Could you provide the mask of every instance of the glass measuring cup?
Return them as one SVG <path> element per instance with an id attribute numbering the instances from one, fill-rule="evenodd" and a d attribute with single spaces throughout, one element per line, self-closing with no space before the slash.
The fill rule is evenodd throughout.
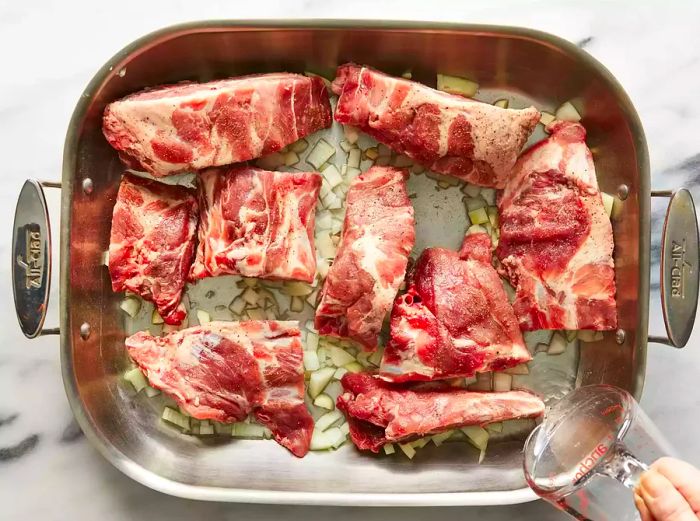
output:
<path id="1" fill-rule="evenodd" d="M 596 521 L 623 521 L 640 519 L 634 504 L 632 490 L 636 486 L 643 471 L 654 461 L 663 456 L 672 455 L 672 451 L 663 437 L 629 393 L 621 389 L 605 385 L 580 387 L 555 404 L 547 413 L 543 422 L 532 431 L 525 445 L 524 471 L 529 486 L 540 496 L 577 519 Z"/>

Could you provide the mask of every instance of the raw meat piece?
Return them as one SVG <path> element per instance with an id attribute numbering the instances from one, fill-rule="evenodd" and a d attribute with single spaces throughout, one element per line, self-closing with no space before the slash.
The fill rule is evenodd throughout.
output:
<path id="1" fill-rule="evenodd" d="M 120 152 L 122 159 L 132 167 L 146 170 L 156 176 L 165 176 L 185 171 L 195 170 L 249 160 L 275 151 L 331 124 L 331 112 L 328 93 L 322 79 L 286 73 L 273 73 L 220 80 L 202 84 L 184 83 L 159 87 L 134 94 L 108 105 L 103 118 L 103 132 L 109 143 Z"/>
<path id="2" fill-rule="evenodd" d="M 142 331 L 126 339 L 126 346 L 131 357 L 145 373 L 151 385 L 172 397 L 183 410 L 196 419 L 209 419 L 225 423 L 244 421 L 250 413 L 271 430 L 275 440 L 300 458 L 308 452 L 314 423 L 304 404 L 304 373 L 302 360 L 303 354 L 298 323 L 281 321 L 248 321 L 244 322 L 214 322 L 182 330 L 160 337 Z"/>
<path id="3" fill-rule="evenodd" d="M 353 64 L 339 66 L 332 88 L 339 97 L 334 116 L 337 122 L 355 126 L 396 151 L 405 154 L 434 171 L 453 176 L 477 185 L 502 188 L 506 181 L 521 149 L 539 120 L 541 114 L 533 107 L 522 110 L 505 109 L 432 89 L 419 83 L 389 76 L 373 69 Z"/>
<path id="4" fill-rule="evenodd" d="M 611 223 L 605 211 L 597 182 L 592 156 L 585 143 L 585 129 L 578 123 L 556 122 L 550 126 L 551 136 L 526 152 L 516 164 L 511 178 L 499 201 L 500 223 L 500 240 L 497 252 L 505 273 L 516 290 L 514 309 L 523 330 L 551 329 L 577 330 L 581 329 L 608 330 L 616 328 L 615 280 L 613 258 L 613 239 Z"/>
<path id="5" fill-rule="evenodd" d="M 117 292 L 129 290 L 154 303 L 166 324 L 179 325 L 186 315 L 185 308 L 179 302 L 193 258 L 198 208 L 195 194 L 183 187 L 168 185 L 126 173 L 122 178 L 113 212 L 109 252 L 109 268 L 113 290 Z"/>
<path id="6" fill-rule="evenodd" d="M 315 318 L 315 325 L 320 334 L 350 338 L 362 344 L 365 350 L 375 350 L 383 321 L 404 278 L 408 256 L 415 243 L 414 212 L 406 190 L 407 171 L 389 167 L 373 167 L 353 180 L 347 195 L 347 203 L 341 243 L 333 263 L 325 280 Z"/>
<path id="7" fill-rule="evenodd" d="M 199 237 L 196 260 L 192 268 L 191 279 L 224 274 L 239 274 L 244 276 L 312 282 L 315 275 L 316 261 L 314 242 L 315 209 L 322 180 L 320 174 L 313 172 L 273 172 L 243 165 L 204 170 L 199 176 L 199 194 L 201 217 L 198 233 Z"/>
<path id="8" fill-rule="evenodd" d="M 353 442 L 359 449 L 377 452 L 386 443 L 401 442 L 467 425 L 481 425 L 513 419 L 540 417 L 544 412 L 544 403 L 537 395 L 524 391 L 513 391 L 496 393 L 486 392 L 474 392 L 447 386 L 423 389 L 391 384 L 366 373 L 347 373 L 342 379 L 344 393 L 338 397 L 337 407 L 345 413 L 350 427 L 350 435 Z"/>
<path id="9" fill-rule="evenodd" d="M 490 237 L 484 233 L 466 235 L 460 254 L 443 248 L 427 248 L 419 258 L 411 275 L 407 293 L 396 299 L 391 316 L 390 339 L 384 353 L 381 368 L 381 377 L 395 382 L 472 376 L 477 372 L 500 370 L 531 360 L 531 356 L 525 345 L 515 316 L 496 270 L 491 266 Z"/>

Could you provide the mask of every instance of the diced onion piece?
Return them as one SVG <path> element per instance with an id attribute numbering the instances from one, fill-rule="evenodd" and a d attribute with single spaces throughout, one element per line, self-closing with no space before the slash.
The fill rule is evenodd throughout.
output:
<path id="1" fill-rule="evenodd" d="M 409 70 L 408 70 L 401 74 L 401 76 L 402 78 L 407 79 L 412 79 L 412 72 Z"/>
<path id="2" fill-rule="evenodd" d="M 240 296 L 234 299 L 229 306 L 229 310 L 235 315 L 240 315 L 244 310 L 246 305 L 246 301 Z"/>
<path id="3" fill-rule="evenodd" d="M 324 207 L 328 209 L 339 208 L 340 206 L 339 204 L 338 206 L 339 198 L 334 192 L 330 191 L 322 198 L 322 203 Z"/>
<path id="4" fill-rule="evenodd" d="M 334 376 L 335 368 L 331 367 L 326 367 L 312 372 L 309 379 L 308 392 L 310 397 L 315 399 L 320 394 L 321 394 Z"/>
<path id="5" fill-rule="evenodd" d="M 313 318 L 309 320 L 308 319 L 304 325 L 304 329 L 311 332 L 318 334 L 318 330 L 315 327 Z"/>
<path id="6" fill-rule="evenodd" d="M 330 396 L 326 394 L 321 394 L 313 400 L 314 405 L 325 409 L 332 410 L 335 408 L 334 400 Z"/>
<path id="7" fill-rule="evenodd" d="M 343 366 L 348 372 L 357 373 L 364 371 L 362 365 L 357 362 L 352 362 Z"/>
<path id="8" fill-rule="evenodd" d="M 332 191 L 332 189 L 326 179 L 324 178 L 322 182 L 320 190 L 319 195 L 322 201 L 325 196 Z"/>
<path id="9" fill-rule="evenodd" d="M 381 361 L 383 356 L 383 349 L 378 349 L 368 357 L 368 361 L 375 366 L 379 367 L 381 365 Z"/>
<path id="10" fill-rule="evenodd" d="M 329 263 L 324 259 L 320 259 L 317 263 L 317 271 L 320 277 L 323 279 L 326 277 L 330 268 Z"/>
<path id="11" fill-rule="evenodd" d="M 334 425 L 337 422 L 343 418 L 343 416 L 341 412 L 337 410 L 334 410 L 324 414 L 316 420 L 314 430 L 320 431 L 322 432 Z"/>
<path id="12" fill-rule="evenodd" d="M 409 459 L 413 459 L 416 453 L 416 451 L 411 444 L 412 443 L 407 443 L 403 444 L 399 443 L 400 444 L 397 444 L 401 450 Z"/>
<path id="13" fill-rule="evenodd" d="M 488 424 L 485 428 L 489 433 L 493 432 L 494 433 L 498 433 L 502 432 L 503 428 L 503 423 L 501 422 L 496 422 L 494 423 Z"/>
<path id="14" fill-rule="evenodd" d="M 327 233 L 322 233 L 316 236 L 316 244 L 319 255 L 324 258 L 333 258 L 336 253 L 336 249 L 332 241 L 331 236 Z"/>
<path id="15" fill-rule="evenodd" d="M 512 386 L 512 376 L 509 374 L 498 372 L 493 374 L 493 392 L 503 392 L 510 391 Z"/>
<path id="16" fill-rule="evenodd" d="M 184 415 L 178 411 L 174 409 L 169 407 L 165 407 L 162 414 L 161 418 L 166 421 L 181 428 L 182 430 L 187 431 L 190 429 L 190 417 Z"/>
<path id="17" fill-rule="evenodd" d="M 356 147 L 355 145 L 351 143 L 346 140 L 342 140 L 339 144 L 339 145 L 344 152 L 349 153 L 349 151 Z"/>
<path id="18" fill-rule="evenodd" d="M 555 119 L 562 121 L 579 122 L 581 119 L 581 115 L 576 109 L 570 101 L 567 101 L 558 108 L 555 113 Z"/>
<path id="19" fill-rule="evenodd" d="M 259 296 L 257 292 L 253 289 L 249 287 L 240 295 L 246 303 L 251 306 L 255 306 L 258 305 Z"/>
<path id="20" fill-rule="evenodd" d="M 320 365 L 319 358 L 316 351 L 305 350 L 303 353 L 303 363 L 305 371 L 315 371 L 320 369 Z"/>
<path id="21" fill-rule="evenodd" d="M 340 395 L 343 394 L 344 390 L 340 381 L 334 380 L 329 383 L 325 388 L 324 393 L 331 397 L 335 403 Z M 335 374 L 334 377 L 335 379 Z"/>
<path id="22" fill-rule="evenodd" d="M 492 104 L 500 108 L 507 109 L 509 105 L 509 100 L 505 99 L 499 99 Z"/>
<path id="23" fill-rule="evenodd" d="M 358 168 L 356 168 L 348 166 L 346 169 L 345 173 L 345 177 L 348 183 L 354 179 L 359 175 L 360 175 L 362 171 Z"/>
<path id="24" fill-rule="evenodd" d="M 343 128 L 344 135 L 347 142 L 351 144 L 355 144 L 359 137 L 359 132 L 357 128 L 351 126 L 345 125 Z"/>
<path id="25" fill-rule="evenodd" d="M 340 425 L 339 429 L 347 436 L 348 435 L 350 430 L 350 426 L 349 423 L 345 422 L 344 423 Z"/>
<path id="26" fill-rule="evenodd" d="M 203 420 L 200 422 L 199 429 L 199 434 L 202 435 L 213 435 L 214 433 L 214 428 L 210 421 L 208 420 Z"/>
<path id="27" fill-rule="evenodd" d="M 346 436 L 339 428 L 335 427 L 324 431 L 314 430 L 311 440 L 310 449 L 313 450 L 326 450 L 340 446 L 346 439 Z"/>
<path id="28" fill-rule="evenodd" d="M 209 313 L 203 310 L 198 309 L 196 310 L 196 314 L 199 324 L 202 325 L 211 322 L 211 317 Z"/>
<path id="29" fill-rule="evenodd" d="M 347 166 L 355 168 L 359 168 L 361 160 L 361 150 L 358 148 L 352 148 L 348 153 Z"/>
<path id="30" fill-rule="evenodd" d="M 108 266 L 109 266 L 109 250 L 102 252 L 101 261 L 101 265 Z"/>
<path id="31" fill-rule="evenodd" d="M 491 188 L 482 188 L 480 192 L 481 197 L 485 200 L 488 206 L 495 206 L 496 202 L 496 193 L 495 189 Z"/>
<path id="32" fill-rule="evenodd" d="M 131 383 L 137 393 L 148 386 L 148 382 L 145 376 L 141 370 L 137 367 L 131 369 L 124 374 L 124 378 Z"/>
<path id="33" fill-rule="evenodd" d="M 332 363 L 337 367 L 342 367 L 355 361 L 355 357 L 354 357 L 343 349 L 339 347 L 335 346 L 329 346 L 329 355 Z"/>
<path id="34" fill-rule="evenodd" d="M 439 446 L 452 436 L 453 432 L 453 430 L 449 430 L 444 432 L 433 435 L 431 439 L 436 446 Z"/>
<path id="35" fill-rule="evenodd" d="M 476 448 L 482 451 L 486 449 L 488 442 L 489 437 L 489 433 L 483 428 L 479 426 L 466 426 L 461 428 L 462 432 L 466 435 L 469 442 Z"/>
<path id="36" fill-rule="evenodd" d="M 304 151 L 308 148 L 308 142 L 303 138 L 289 145 L 289 150 L 296 153 L 300 153 Z"/>
<path id="37" fill-rule="evenodd" d="M 320 139 L 312 149 L 306 158 L 306 162 L 318 169 L 322 165 L 328 161 L 335 154 L 336 150 L 333 146 L 323 139 Z"/>
<path id="38" fill-rule="evenodd" d="M 473 225 L 477 225 L 486 223 L 490 224 L 486 210 L 482 207 L 468 212 L 469 218 Z"/>
<path id="39" fill-rule="evenodd" d="M 478 198 L 464 197 L 463 200 L 468 212 L 470 212 L 486 206 L 486 202 L 482 198 Z"/>
<path id="40" fill-rule="evenodd" d="M 383 446 L 383 450 L 386 455 L 390 455 L 395 453 L 395 449 L 393 444 L 392 443 L 388 443 L 384 445 Z"/>
<path id="41" fill-rule="evenodd" d="M 154 309 L 152 315 L 151 320 L 152 324 L 162 324 L 164 323 L 163 319 L 158 312 L 157 309 Z"/>
<path id="42" fill-rule="evenodd" d="M 546 127 L 556 119 L 555 115 L 552 114 L 544 111 L 542 111 L 541 114 L 540 121 L 539 121 L 542 125 Z"/>
<path id="43" fill-rule="evenodd" d="M 149 386 L 148 385 L 145 389 L 145 393 L 148 398 L 152 398 L 160 394 L 160 390 L 154 388 Z"/>
<path id="44" fill-rule="evenodd" d="M 332 189 L 338 186 L 343 183 L 343 178 L 335 165 L 329 165 L 325 170 L 324 168 L 322 175 L 327 180 L 329 185 Z"/>
<path id="45" fill-rule="evenodd" d="M 319 342 L 319 338 L 318 334 L 309 331 L 306 335 L 306 339 L 305 346 L 306 350 L 312 351 L 316 351 L 318 347 Z"/>
<path id="46" fill-rule="evenodd" d="M 245 311 L 249 320 L 266 320 L 267 316 L 264 310 L 260 308 L 252 308 Z"/>
<path id="47" fill-rule="evenodd" d="M 567 341 L 565 337 L 558 333 L 555 333 L 552 337 L 552 339 L 547 349 L 547 354 L 552 355 L 556 355 L 564 353 L 567 345 Z"/>
<path id="48" fill-rule="evenodd" d="M 467 234 L 482 233 L 486 233 L 486 229 L 483 226 L 475 224 L 470 226 L 467 231 Z"/>
<path id="49" fill-rule="evenodd" d="M 334 378 L 339 381 L 348 371 L 347 369 L 343 367 L 338 367 L 334 374 Z"/>
<path id="50" fill-rule="evenodd" d="M 371 147 L 366 149 L 365 148 L 364 153 L 365 157 L 371 160 L 376 160 L 379 156 L 378 149 L 375 147 Z"/>
<path id="51" fill-rule="evenodd" d="M 578 333 L 578 339 L 583 342 L 589 343 L 590 342 L 595 342 L 603 340 L 604 336 L 602 331 L 585 330 L 579 330 Z"/>
<path id="52" fill-rule="evenodd" d="M 418 449 L 422 448 L 427 444 L 430 442 L 430 437 L 424 437 L 413 441 L 411 444 L 414 448 Z"/>
<path id="53" fill-rule="evenodd" d="M 320 229 L 326 230 L 331 228 L 333 219 L 332 214 L 328 211 L 319 212 L 316 216 L 316 227 Z"/>
<path id="54" fill-rule="evenodd" d="M 290 302 L 290 311 L 295 312 L 302 312 L 304 308 L 304 299 L 300 297 L 296 296 L 292 296 Z"/>
<path id="55" fill-rule="evenodd" d="M 605 211 L 608 217 L 610 218 L 612 214 L 613 207 L 615 200 L 614 196 L 601 191 L 601 194 Z"/>
<path id="56" fill-rule="evenodd" d="M 398 168 L 407 168 L 413 165 L 413 161 L 407 156 L 400 154 L 395 157 L 395 158 L 392 165 Z"/>
<path id="57" fill-rule="evenodd" d="M 297 153 L 293 151 L 290 151 L 284 154 L 284 165 L 287 166 L 292 166 L 298 163 L 300 159 Z"/>
<path id="58" fill-rule="evenodd" d="M 529 369 L 527 363 L 522 363 L 504 370 L 505 373 L 512 375 L 525 375 L 529 374 Z"/>
<path id="59" fill-rule="evenodd" d="M 472 198 L 477 198 L 479 195 L 482 189 L 481 187 L 469 183 L 465 183 L 461 190 L 464 193 L 468 196 Z"/>
<path id="60" fill-rule="evenodd" d="M 135 317 L 138 313 L 141 307 L 141 303 L 140 299 L 130 297 L 123 300 L 120 304 L 120 308 L 125 312 L 131 317 Z"/>
<path id="61" fill-rule="evenodd" d="M 260 439 L 264 437 L 265 430 L 263 426 L 258 424 L 242 422 L 237 423 L 233 424 L 231 436 L 239 438 L 245 438 Z"/>
<path id="62" fill-rule="evenodd" d="M 497 229 L 499 226 L 499 221 L 498 212 L 496 207 L 491 206 L 487 208 L 487 212 L 489 219 L 489 221 L 493 227 Z"/>
<path id="63" fill-rule="evenodd" d="M 476 383 L 468 385 L 468 390 L 479 391 L 492 391 L 492 373 L 488 372 L 486 373 L 476 373 Z"/>
<path id="64" fill-rule="evenodd" d="M 484 449 L 480 451 L 479 459 L 478 460 L 478 464 L 481 464 L 483 461 L 485 457 L 486 451 L 486 449 Z"/>
<path id="65" fill-rule="evenodd" d="M 568 330 L 564 331 L 567 342 L 572 342 L 576 339 L 577 335 L 577 331 L 575 330 Z"/>
<path id="66" fill-rule="evenodd" d="M 307 283 L 296 281 L 287 281 L 282 288 L 282 292 L 287 295 L 292 296 L 305 296 L 309 294 L 313 291 L 313 288 Z"/>
<path id="67" fill-rule="evenodd" d="M 437 88 L 438 90 L 460 95 L 467 97 L 473 97 L 477 92 L 479 87 L 478 83 L 462 77 L 453 76 L 441 74 L 437 74 Z"/>

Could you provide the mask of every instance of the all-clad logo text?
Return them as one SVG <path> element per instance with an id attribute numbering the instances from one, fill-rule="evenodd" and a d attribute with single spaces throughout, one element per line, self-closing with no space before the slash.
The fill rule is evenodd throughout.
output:
<path id="1" fill-rule="evenodd" d="M 686 248 L 686 243 L 685 238 L 680 243 L 672 240 L 671 249 L 671 259 L 672 263 L 670 272 L 671 278 L 671 296 L 675 298 L 684 298 L 685 294 L 685 285 L 686 271 L 689 265 L 685 260 Z"/>
<path id="2" fill-rule="evenodd" d="M 25 283 L 26 289 L 36 288 L 40 288 L 42 284 L 43 253 L 41 232 L 37 224 L 28 224 L 25 229 L 25 253 L 24 258 L 19 254 L 17 258 L 17 264 L 25 270 Z"/>

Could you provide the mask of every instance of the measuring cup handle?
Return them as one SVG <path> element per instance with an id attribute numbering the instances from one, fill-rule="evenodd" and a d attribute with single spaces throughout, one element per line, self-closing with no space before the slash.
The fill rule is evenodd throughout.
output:
<path id="1" fill-rule="evenodd" d="M 693 199 L 688 189 L 682 188 L 675 191 L 651 192 L 654 197 L 670 197 L 661 240 L 660 282 L 662 307 L 667 337 L 650 336 L 648 341 L 666 344 L 679 348 L 686 346 L 693 329 L 698 302 L 699 283 L 700 279 L 698 269 L 699 253 L 698 223 Z"/>

